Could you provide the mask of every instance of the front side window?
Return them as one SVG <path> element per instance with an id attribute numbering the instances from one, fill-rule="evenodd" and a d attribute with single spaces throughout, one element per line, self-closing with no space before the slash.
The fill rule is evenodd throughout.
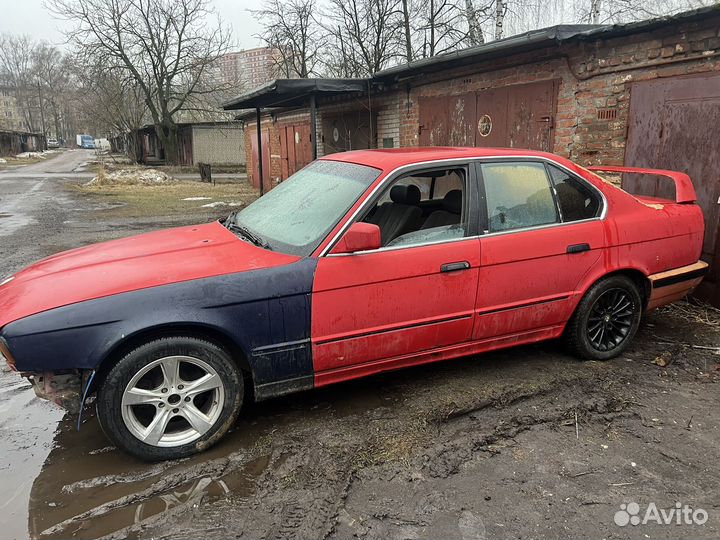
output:
<path id="1" fill-rule="evenodd" d="M 556 205 L 544 165 L 540 163 L 520 162 L 501 162 L 497 163 L 485 163 L 481 165 L 487 204 L 489 233 L 546 225 L 558 222 L 559 218 Z"/>
<path id="2" fill-rule="evenodd" d="M 362 221 L 377 224 L 381 230 L 382 246 L 387 247 L 413 246 L 446 241 L 466 237 L 468 228 L 465 212 L 467 195 L 466 171 L 463 167 L 451 169 L 430 169 L 404 175 L 391 183 L 384 191 Z"/>
<path id="3" fill-rule="evenodd" d="M 286 253 L 303 256 L 310 255 L 325 237 L 378 177 L 381 171 L 363 165 L 327 160 L 319 160 L 310 164 L 230 218 L 230 225 L 244 229 L 261 243 L 271 249 Z"/>

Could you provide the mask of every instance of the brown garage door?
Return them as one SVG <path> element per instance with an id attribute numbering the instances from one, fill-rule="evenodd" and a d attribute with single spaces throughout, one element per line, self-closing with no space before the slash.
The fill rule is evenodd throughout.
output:
<path id="1" fill-rule="evenodd" d="M 556 104 L 557 81 L 551 80 L 527 84 L 507 86 L 454 96 L 428 97 L 419 99 L 420 117 L 420 144 L 424 146 L 450 145 L 455 146 L 512 147 L 551 151 L 553 144 L 553 121 Z"/>
<path id="2" fill-rule="evenodd" d="M 367 149 L 373 146 L 373 139 L 376 132 L 377 117 L 376 113 L 371 113 L 365 110 L 349 111 L 333 115 L 329 114 L 323 116 L 322 125 L 322 138 L 325 155 L 333 153 L 361 149 Z"/>
<path id="3" fill-rule="evenodd" d="M 476 116 L 475 112 L 476 98 L 475 93 L 468 93 L 460 95 L 433 97 L 419 97 L 420 119 L 420 146 L 464 146 L 471 147 L 475 146 L 475 136 Z"/>
<path id="4" fill-rule="evenodd" d="M 626 165 L 671 169 L 686 172 L 693 180 L 698 196 L 698 201 L 705 214 L 706 226 L 703 256 L 713 267 L 707 279 L 710 286 L 707 290 L 715 304 L 720 303 L 720 288 L 717 284 L 720 280 L 720 255 L 717 248 L 719 219 L 718 202 L 720 195 L 720 145 L 718 141 L 718 127 L 720 123 L 720 75 L 704 75 L 700 76 L 679 77 L 635 83 L 631 89 L 629 132 L 625 159 Z M 656 187 L 641 184 L 639 179 L 628 177 L 624 186 L 629 191 L 634 193 L 645 192 L 651 187 L 650 195 L 667 196 L 660 183 Z"/>
<path id="5" fill-rule="evenodd" d="M 291 125 L 280 125 L 278 129 L 280 140 L 281 174 L 281 179 L 284 180 L 308 164 L 312 161 L 312 143 L 309 123 L 302 123 Z"/>

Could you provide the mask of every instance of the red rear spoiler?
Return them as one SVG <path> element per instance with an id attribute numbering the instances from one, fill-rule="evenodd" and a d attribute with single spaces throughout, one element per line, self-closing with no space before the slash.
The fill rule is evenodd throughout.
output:
<path id="1" fill-rule="evenodd" d="M 600 171 L 618 173 L 626 173 L 664 176 L 673 180 L 676 187 L 676 203 L 691 203 L 696 202 L 697 198 L 695 190 L 691 180 L 687 174 L 674 171 L 630 167 L 612 166 L 594 166 L 587 168 L 592 171 Z"/>

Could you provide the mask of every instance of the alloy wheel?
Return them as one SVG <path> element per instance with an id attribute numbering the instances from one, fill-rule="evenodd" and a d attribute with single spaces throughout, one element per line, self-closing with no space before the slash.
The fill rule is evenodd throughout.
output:
<path id="1" fill-rule="evenodd" d="M 597 298 L 590 311 L 586 327 L 588 339 L 595 349 L 601 351 L 609 351 L 617 347 L 627 338 L 631 331 L 637 308 L 631 295 L 622 288 L 614 288 L 606 291 Z"/>
<path id="2" fill-rule="evenodd" d="M 123 421 L 130 432 L 141 441 L 151 446 L 164 447 L 182 446 L 200 438 L 214 426 L 221 414 L 224 406 L 225 394 L 222 380 L 214 368 L 201 359 L 188 356 L 168 356 L 149 363 L 134 375 L 124 390 L 121 404 Z"/>

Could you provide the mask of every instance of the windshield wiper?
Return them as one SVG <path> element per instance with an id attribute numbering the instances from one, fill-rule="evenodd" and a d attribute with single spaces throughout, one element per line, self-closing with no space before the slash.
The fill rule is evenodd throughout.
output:
<path id="1" fill-rule="evenodd" d="M 263 239 L 259 236 L 254 233 L 247 228 L 243 226 L 238 225 L 232 220 L 229 217 L 224 224 L 228 229 L 238 234 L 255 245 L 261 247 L 265 249 L 272 250 L 269 244 Z"/>

